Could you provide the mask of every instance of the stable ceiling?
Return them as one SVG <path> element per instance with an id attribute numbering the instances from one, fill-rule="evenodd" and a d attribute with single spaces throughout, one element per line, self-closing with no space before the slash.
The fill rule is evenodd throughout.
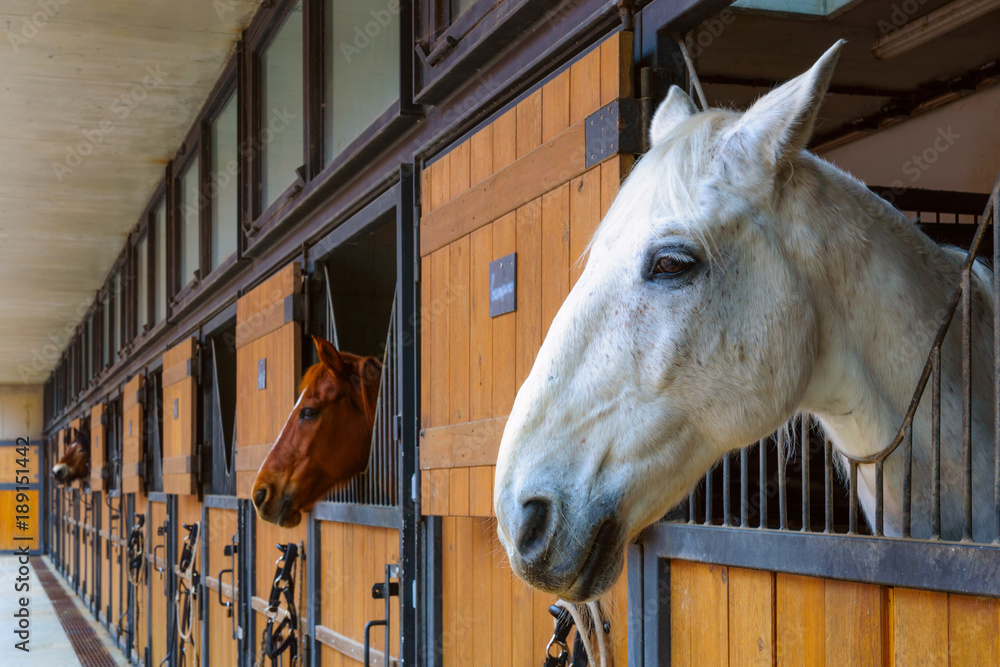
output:
<path id="1" fill-rule="evenodd" d="M 948 100 L 949 82 L 1000 58 L 1000 10 L 995 10 L 905 53 L 883 61 L 872 56 L 872 45 L 887 29 L 922 17 L 953 0 L 860 0 L 839 9 L 827 17 L 745 10 L 731 7 L 732 22 L 714 30 L 719 34 L 701 37 L 707 46 L 697 49 L 696 67 L 705 84 L 705 93 L 712 105 L 744 108 L 771 87 L 806 70 L 836 39 L 846 39 L 832 83 L 832 94 L 825 103 L 816 134 L 821 143 L 837 136 L 846 136 L 847 125 L 860 118 L 870 117 L 895 99 L 905 108 L 914 98 Z M 754 0 L 761 5 L 774 0 Z M 706 31 L 710 23 L 698 29 Z M 905 120 L 905 114 L 893 120 Z"/>
<path id="2" fill-rule="evenodd" d="M 135 224 L 164 173 L 164 166 L 177 150 L 259 4 L 259 0 L 48 0 L 44 1 L 0 0 L 0 384 L 41 382 L 46 378 L 122 247 L 128 230 Z"/>

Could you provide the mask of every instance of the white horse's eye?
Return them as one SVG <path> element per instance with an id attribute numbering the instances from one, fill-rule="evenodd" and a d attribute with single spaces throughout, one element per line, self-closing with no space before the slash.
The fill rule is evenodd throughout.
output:
<path id="1" fill-rule="evenodd" d="M 661 257 L 657 260 L 653 270 L 653 275 L 668 276 L 678 276 L 684 273 L 694 266 L 695 262 L 688 259 L 673 257 L 668 255 Z"/>

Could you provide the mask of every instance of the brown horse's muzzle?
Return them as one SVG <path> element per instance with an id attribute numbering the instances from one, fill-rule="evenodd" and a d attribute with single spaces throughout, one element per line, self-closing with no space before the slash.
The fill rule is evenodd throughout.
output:
<path id="1" fill-rule="evenodd" d="M 253 489 L 252 499 L 259 517 L 263 520 L 287 528 L 293 528 L 301 522 L 301 511 L 294 506 L 294 492 L 286 487 L 278 491 L 270 484 L 261 480 L 259 474 Z"/>
<path id="2" fill-rule="evenodd" d="M 52 474 L 55 481 L 59 484 L 63 484 L 69 479 L 69 469 L 67 465 L 59 463 L 53 467 Z"/>

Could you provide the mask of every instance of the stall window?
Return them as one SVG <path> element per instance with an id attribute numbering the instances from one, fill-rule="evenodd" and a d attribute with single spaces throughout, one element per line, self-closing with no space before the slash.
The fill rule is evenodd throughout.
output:
<path id="1" fill-rule="evenodd" d="M 126 321 L 126 300 L 124 287 L 120 273 L 115 275 L 113 282 L 115 293 L 115 314 L 116 318 L 115 327 L 115 356 L 112 361 L 117 360 L 117 355 L 122 349 L 126 342 L 124 333 L 124 329 Z"/>
<path id="2" fill-rule="evenodd" d="M 236 320 L 232 320 L 214 333 L 207 335 L 203 351 L 203 377 L 208 380 L 202 383 L 202 440 L 210 445 L 211 475 L 208 493 L 219 495 L 235 495 L 235 473 L 233 462 L 236 404 Z"/>
<path id="3" fill-rule="evenodd" d="M 211 178 L 209 189 L 212 194 L 211 217 L 211 270 L 215 269 L 236 252 L 238 237 L 238 138 L 237 93 L 233 92 L 211 125 Z"/>
<path id="4" fill-rule="evenodd" d="M 199 158 L 195 156 L 179 180 L 180 204 L 178 219 L 179 279 L 177 289 L 182 290 L 196 278 L 199 267 L 200 229 L 199 185 L 200 173 Z"/>
<path id="5" fill-rule="evenodd" d="M 460 16 L 475 3 L 476 0 L 449 0 L 450 8 L 450 15 L 452 22 Z"/>
<path id="6" fill-rule="evenodd" d="M 137 298 L 136 327 L 138 336 L 144 333 L 148 325 L 148 291 L 149 279 L 148 272 L 149 264 L 148 257 L 149 245 L 147 239 L 147 233 L 143 231 L 140 239 L 136 245 L 136 286 Z"/>
<path id="7" fill-rule="evenodd" d="M 144 446 L 144 459 L 147 463 L 146 471 L 147 477 L 147 488 L 154 493 L 163 491 L 162 455 L 163 447 L 162 388 L 162 369 L 148 373 L 147 378 L 145 398 L 146 402 L 145 409 L 146 426 L 143 430 Z"/>
<path id="8" fill-rule="evenodd" d="M 261 102 L 259 135 L 262 146 L 261 195 L 261 209 L 267 209 L 296 179 L 295 170 L 304 164 L 303 123 L 304 108 L 303 89 L 303 36 L 302 3 L 298 2 L 293 7 L 270 43 L 260 57 Z"/>
<path id="9" fill-rule="evenodd" d="M 166 201 L 162 201 L 157 207 L 153 219 L 154 233 L 153 240 L 155 248 L 155 253 L 153 258 L 154 270 L 154 298 L 155 302 L 154 315 L 156 324 L 163 321 L 166 315 L 167 290 L 166 253 L 167 236 L 166 223 Z"/>
<path id="10" fill-rule="evenodd" d="M 399 98 L 400 66 L 400 19 L 399 4 L 385 0 L 326 0 L 325 10 L 326 58 L 326 74 L 324 104 L 324 163 L 328 164 Z M 358 29 L 364 31 L 364 48 L 358 48 Z"/>

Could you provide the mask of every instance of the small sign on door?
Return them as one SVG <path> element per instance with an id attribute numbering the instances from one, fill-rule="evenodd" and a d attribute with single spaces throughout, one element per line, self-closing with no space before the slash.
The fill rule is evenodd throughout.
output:
<path id="1" fill-rule="evenodd" d="M 516 252 L 489 263 L 489 292 L 490 296 L 489 315 L 493 317 L 512 312 L 516 310 Z"/>
<path id="2" fill-rule="evenodd" d="M 258 377 L 257 382 L 258 390 L 264 390 L 266 387 L 266 358 L 258 359 Z"/>

